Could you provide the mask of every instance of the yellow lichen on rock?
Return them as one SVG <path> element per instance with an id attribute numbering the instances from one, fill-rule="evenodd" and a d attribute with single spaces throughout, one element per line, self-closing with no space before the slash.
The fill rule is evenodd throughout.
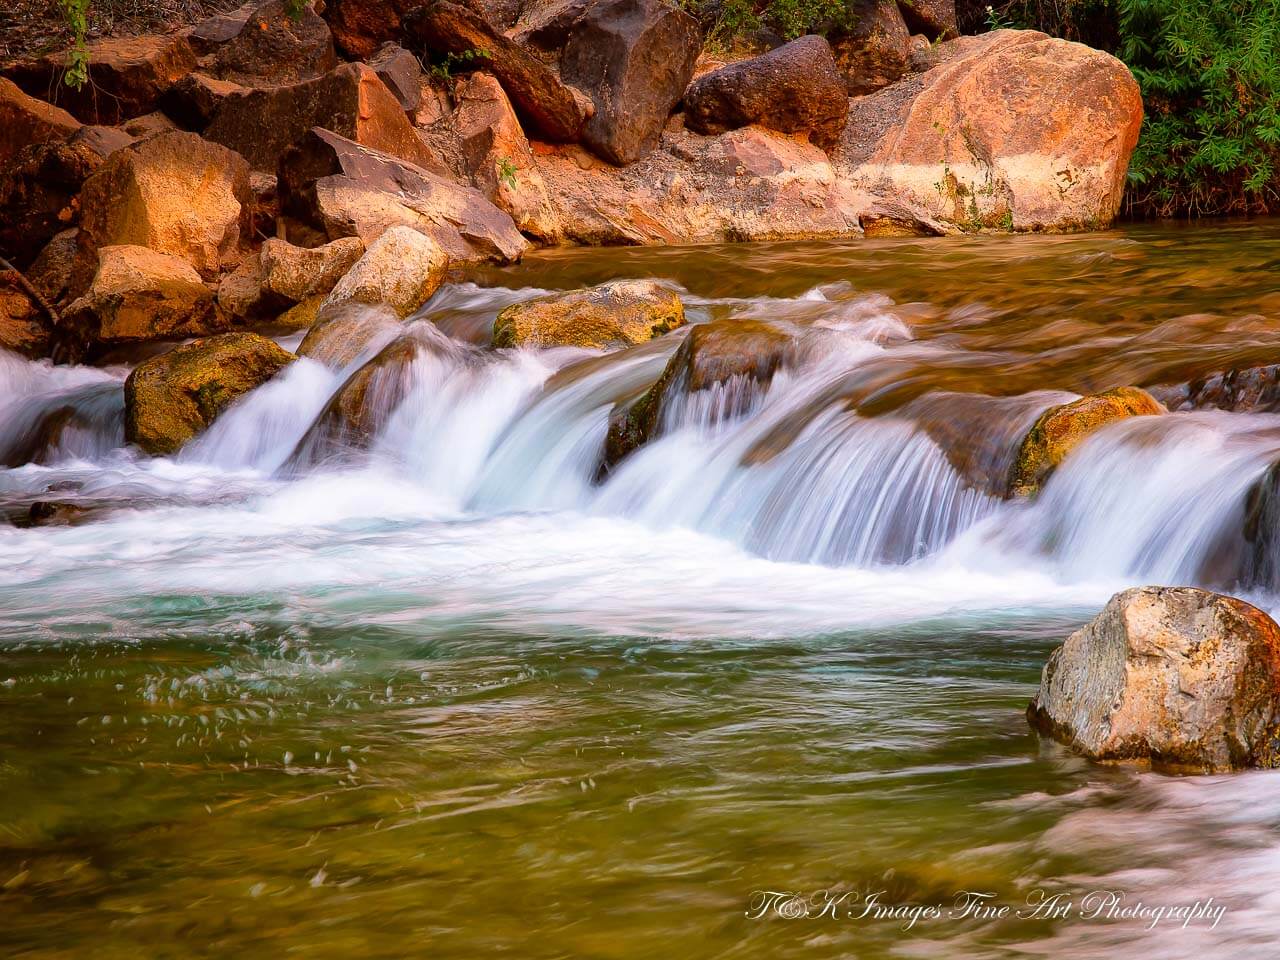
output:
<path id="1" fill-rule="evenodd" d="M 550 296 L 511 305 L 500 312 L 495 321 L 493 340 L 494 347 L 534 346 L 539 347 L 570 346 L 600 348 L 635 345 L 660 336 L 684 324 L 684 308 L 679 296 L 672 290 L 654 281 L 615 281 L 583 290 Z"/>

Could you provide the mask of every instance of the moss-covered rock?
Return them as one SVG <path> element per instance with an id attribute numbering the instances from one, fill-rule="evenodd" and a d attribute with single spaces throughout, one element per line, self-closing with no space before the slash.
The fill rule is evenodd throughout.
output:
<path id="1" fill-rule="evenodd" d="M 628 405 L 619 405 L 610 417 L 603 468 L 610 469 L 630 453 L 657 435 L 665 407 L 678 396 L 729 384 L 737 378 L 742 389 L 726 397 L 720 408 L 721 415 L 733 415 L 750 402 L 754 389 L 769 383 L 793 344 L 793 339 L 768 323 L 751 320 L 734 320 L 695 325 L 667 364 L 658 380 L 644 394 Z"/>
<path id="2" fill-rule="evenodd" d="M 543 297 L 509 306 L 500 312 L 495 321 L 493 343 L 495 347 L 533 346 L 538 347 L 571 346 L 601 348 L 635 345 L 662 335 L 684 324 L 684 305 L 674 291 L 654 281 L 614 281 L 578 291 Z"/>
<path id="3" fill-rule="evenodd" d="M 1160 414 L 1166 412 L 1164 407 L 1146 391 L 1133 387 L 1121 387 L 1102 394 L 1087 397 L 1051 408 L 1041 415 L 1022 442 L 1011 468 L 1008 487 L 1011 496 L 1034 496 L 1052 472 L 1080 442 L 1102 426 L 1128 417 Z"/>
<path id="4" fill-rule="evenodd" d="M 144 362 L 131 373 L 125 384 L 125 439 L 151 454 L 161 455 L 173 453 L 206 428 L 237 399 L 268 380 L 296 357 L 270 340 L 253 333 L 237 332 L 199 339 Z"/>

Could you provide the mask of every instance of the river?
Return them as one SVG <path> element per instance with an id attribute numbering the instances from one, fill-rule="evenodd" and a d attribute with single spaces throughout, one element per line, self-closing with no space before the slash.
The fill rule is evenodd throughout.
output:
<path id="1" fill-rule="evenodd" d="M 1023 715 L 1048 652 L 1125 585 L 1191 583 L 1235 591 L 1275 613 L 1277 588 L 1244 544 L 1245 498 L 1280 453 L 1280 414 L 1188 411 L 1112 424 L 1072 453 L 1034 502 L 1006 501 L 1000 489 L 1018 439 L 1047 406 L 1116 386 L 1178 383 L 1235 364 L 1280 362 L 1280 223 L 1190 227 L 1133 227 L 1078 237 L 959 238 L 554 252 L 444 287 L 418 315 L 425 346 L 367 453 L 318 465 L 295 456 L 312 422 L 346 374 L 303 359 L 243 400 L 174 458 L 142 459 L 123 446 L 121 367 L 51 367 L 0 354 L 0 454 L 21 460 L 50 410 L 70 419 L 37 463 L 0 470 L 0 504 L 17 519 L 37 499 L 89 510 L 76 524 L 0 528 L 0 944 L 10 956 L 610 957 L 1273 958 L 1280 922 L 1280 773 L 1184 778 L 1088 763 L 1030 733 Z M 795 352 L 767 388 L 699 398 L 664 413 L 663 434 L 598 480 L 609 410 L 655 380 L 683 333 L 605 356 L 574 349 L 493 351 L 482 348 L 499 307 L 544 291 L 634 276 L 679 286 L 692 322 L 754 317 L 793 337 Z M 808 895 L 825 890 L 891 903 L 953 905 L 964 890 L 1025 910 L 1029 898 L 1059 894 L 1073 904 L 1068 916 L 806 917 L 752 916 L 762 890 Z M 1190 920 L 1085 914 L 1091 890 L 1170 910 L 1211 900 L 1226 913 Z"/>

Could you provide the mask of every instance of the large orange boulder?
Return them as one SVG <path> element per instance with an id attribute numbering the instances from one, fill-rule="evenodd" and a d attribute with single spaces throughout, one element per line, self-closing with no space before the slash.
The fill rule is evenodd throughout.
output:
<path id="1" fill-rule="evenodd" d="M 81 124 L 66 111 L 30 96 L 11 81 L 0 77 L 0 169 L 7 167 L 22 150 L 33 144 L 65 140 L 80 128 Z"/>
<path id="2" fill-rule="evenodd" d="M 841 176 L 869 196 L 909 210 L 932 230 L 1001 230 L 1054 231 L 1103 228 L 1114 219 L 1121 202 L 1128 163 L 1142 122 L 1142 100 L 1134 78 L 1120 61 L 1095 49 L 1029 31 L 999 31 L 944 43 L 932 54 L 936 66 L 871 95 L 854 99 L 836 160 Z"/>
<path id="3" fill-rule="evenodd" d="M 338 61 L 329 27 L 310 5 L 305 6 L 296 19 L 287 12 L 284 0 L 268 0 L 249 13 L 238 32 L 217 46 L 204 65 L 206 71 L 217 78 L 251 86 L 263 86 L 293 83 L 320 76 L 337 66 Z"/>

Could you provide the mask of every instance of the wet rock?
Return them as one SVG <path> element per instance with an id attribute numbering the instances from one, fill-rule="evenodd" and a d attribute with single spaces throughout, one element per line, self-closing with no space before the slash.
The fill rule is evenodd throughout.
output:
<path id="1" fill-rule="evenodd" d="M 329 27 L 310 5 L 303 7 L 301 16 L 296 20 L 287 13 L 283 0 L 269 0 L 254 8 L 234 36 L 219 44 L 203 64 L 204 69 L 217 78 L 249 86 L 289 84 L 318 77 L 337 67 L 338 61 Z"/>
<path id="2" fill-rule="evenodd" d="M 204 132 L 208 139 L 240 152 L 254 168 L 273 172 L 282 153 L 317 125 L 362 145 L 439 172 L 445 168 L 415 132 L 398 100 L 369 66 L 349 62 L 319 78 L 288 85 L 253 90 L 224 99 Z"/>
<path id="3" fill-rule="evenodd" d="M 1097 50 L 1029 31 L 998 31 L 978 37 L 965 37 L 937 47 L 938 65 L 870 96 L 855 98 L 836 158 L 837 169 L 850 185 L 881 201 L 894 203 L 925 225 L 944 225 L 949 231 L 1006 230 L 1056 231 L 1100 228 L 1110 223 L 1119 208 L 1128 163 L 1142 120 L 1142 103 L 1135 81 L 1123 63 Z"/>
<path id="4" fill-rule="evenodd" d="M 689 84 L 702 41 L 697 22 L 681 9 L 660 0 L 598 0 L 575 22 L 560 60 L 563 80 L 588 93 L 594 103 L 594 111 L 582 129 L 582 141 L 605 160 L 621 165 L 632 163 L 654 151 L 667 120 Z"/>
<path id="5" fill-rule="evenodd" d="M 1274 591 L 1280 588 L 1280 461 L 1271 465 L 1247 492 L 1244 505 L 1243 537 L 1245 548 L 1239 583 L 1246 588 Z"/>
<path id="6" fill-rule="evenodd" d="M 1275 412 L 1280 409 L 1280 364 L 1235 368 L 1170 388 L 1161 394 L 1170 410 L 1216 409 L 1237 412 Z"/>
<path id="7" fill-rule="evenodd" d="M 389 229 L 376 240 L 331 291 L 321 308 L 349 302 L 390 306 L 400 317 L 406 317 L 424 303 L 442 284 L 449 263 L 448 254 L 431 238 L 409 227 L 397 226 Z"/>
<path id="8" fill-rule="evenodd" d="M 955 39 L 960 35 L 954 0 L 897 0 L 897 4 L 908 29 L 914 34 L 922 34 L 930 41 Z"/>
<path id="9" fill-rule="evenodd" d="M 284 155 L 280 165 L 280 199 L 287 239 L 306 245 L 357 235 L 368 247 L 391 226 L 410 226 L 435 239 L 455 262 L 518 259 L 529 245 L 509 216 L 477 191 L 389 155 L 365 148 L 331 132 L 316 127 Z"/>
<path id="10" fill-rule="evenodd" d="M 329 293 L 365 252 L 364 244 L 359 238 L 347 236 L 316 248 L 297 247 L 283 240 L 272 238 L 264 242 L 260 252 L 262 284 L 265 289 L 283 299 L 294 303 Z"/>
<path id="11" fill-rule="evenodd" d="M 787 133 L 808 133 L 811 141 L 828 150 L 838 142 L 848 113 L 848 103 L 843 80 L 827 41 L 819 36 L 804 36 L 762 55 L 722 67 L 696 79 L 684 94 L 686 125 L 699 132 L 713 134 L 754 123 Z"/>
<path id="12" fill-rule="evenodd" d="M 248 233 L 250 193 L 248 164 L 234 152 L 190 133 L 172 131 L 117 151 L 85 182 L 81 196 L 81 252 L 90 267 L 95 263 L 94 254 L 99 247 L 135 245 L 184 260 L 209 279 L 240 262 Z"/>
<path id="13" fill-rule="evenodd" d="M 162 109 L 183 129 L 198 132 L 203 131 L 209 124 L 218 110 L 228 98 L 248 93 L 248 88 L 238 83 L 214 78 L 194 71 L 175 83 L 163 96 L 161 102 Z"/>
<path id="14" fill-rule="evenodd" d="M 125 420 L 126 440 L 153 455 L 170 455 L 206 428 L 236 400 L 271 378 L 296 358 L 270 340 L 253 333 L 236 332 L 196 340 L 139 364 L 125 382 Z"/>
<path id="15" fill-rule="evenodd" d="M 610 416 L 604 456 L 604 470 L 610 469 L 632 452 L 658 435 L 665 410 L 681 398 L 700 391 L 717 389 L 720 393 L 714 412 L 718 418 L 729 418 L 745 412 L 763 387 L 768 385 L 793 348 L 793 339 L 768 323 L 751 320 L 734 320 L 695 325 L 665 367 L 661 376 L 647 391 L 630 404 L 619 406 Z"/>
<path id="16" fill-rule="evenodd" d="M 81 124 L 66 111 L 30 96 L 8 79 L 0 78 L 0 171 L 8 166 L 19 153 L 33 144 L 65 140 L 78 130 Z"/>
<path id="17" fill-rule="evenodd" d="M 516 225 L 521 231 L 546 243 L 556 243 L 561 235 L 560 221 L 515 113 L 498 80 L 491 74 L 476 72 L 455 84 L 456 109 L 453 124 L 463 161 L 475 184 L 496 206 L 510 214 Z"/>
<path id="18" fill-rule="evenodd" d="M 67 140 L 55 140 L 32 144 L 17 155 L 7 167 L 0 165 L 0 253 L 20 268 L 25 268 L 53 236 L 74 225 L 79 219 L 80 202 L 79 195 L 84 182 L 103 163 L 103 157 L 84 139 L 73 136 Z"/>
<path id="19" fill-rule="evenodd" d="M 16 272 L 0 270 L 0 350 L 8 350 L 33 359 L 48 356 L 50 348 L 51 320 L 38 304 L 20 284 Z"/>
<path id="20" fill-rule="evenodd" d="M 223 329 L 227 321 L 215 306 L 214 295 L 187 261 L 139 246 L 104 246 L 98 250 L 98 266 L 88 290 L 62 312 L 64 328 L 59 332 L 71 357 L 95 356 L 108 347 L 131 343 L 205 335 Z"/>
<path id="21" fill-rule="evenodd" d="M 421 106 L 423 73 L 420 62 L 416 56 L 396 43 L 385 43 L 366 61 L 400 103 L 408 116 L 413 117 Z"/>
<path id="22" fill-rule="evenodd" d="M 468 65 L 484 69 L 498 78 L 526 127 L 532 134 L 551 142 L 572 142 L 578 139 L 584 119 L 578 99 L 554 71 L 529 51 L 501 33 L 480 14 L 460 4 L 440 0 L 421 7 L 413 14 L 410 30 L 415 39 L 429 50 L 446 55 L 469 56 Z"/>
<path id="23" fill-rule="evenodd" d="M 894 83 L 908 72 L 910 55 L 910 33 L 895 0 L 854 0 L 848 5 L 849 26 L 832 37 L 832 46 L 836 61 L 845 78 L 847 93 L 853 97 L 873 92 Z"/>
<path id="24" fill-rule="evenodd" d="M 578 291 L 543 297 L 511 305 L 501 311 L 495 320 L 493 342 L 494 347 L 535 347 L 570 346 L 601 348 L 634 345 L 658 337 L 684 323 L 683 303 L 674 291 L 654 281 L 619 280 Z"/>
<path id="25" fill-rule="evenodd" d="M 1011 496 L 1033 496 L 1038 492 L 1054 469 L 1084 440 L 1097 429 L 1115 421 L 1135 416 L 1157 415 L 1166 412 L 1164 407 L 1147 392 L 1136 387 L 1123 387 L 1101 394 L 1087 397 L 1051 408 L 1041 415 L 1023 440 L 1011 468 L 1008 486 Z"/>
<path id="26" fill-rule="evenodd" d="M 1148 761 L 1160 768 L 1188 772 L 1218 772 L 1251 767 L 1280 766 L 1280 628 L 1268 615 L 1240 600 L 1191 588 L 1143 587 L 1116 594 L 1096 619 L 1069 637 L 1048 659 L 1038 693 L 1028 708 L 1028 720 L 1039 731 L 1069 745 L 1095 760 Z"/>
<path id="27" fill-rule="evenodd" d="M 197 65 L 195 54 L 184 36 L 157 36 L 114 37 L 93 41 L 87 48 L 89 81 L 77 90 L 61 82 L 66 69 L 66 54 L 60 51 L 34 60 L 12 64 L 3 69 L 3 74 L 32 96 L 50 96 L 63 108 L 83 123 L 113 125 L 156 111 L 162 94 Z"/>
<path id="28" fill-rule="evenodd" d="M 311 358 L 333 369 L 342 369 L 370 350 L 379 349 L 403 331 L 402 318 L 388 305 L 370 305 L 352 301 L 331 305 L 318 313 L 316 319 L 297 350 L 298 356 Z"/>

